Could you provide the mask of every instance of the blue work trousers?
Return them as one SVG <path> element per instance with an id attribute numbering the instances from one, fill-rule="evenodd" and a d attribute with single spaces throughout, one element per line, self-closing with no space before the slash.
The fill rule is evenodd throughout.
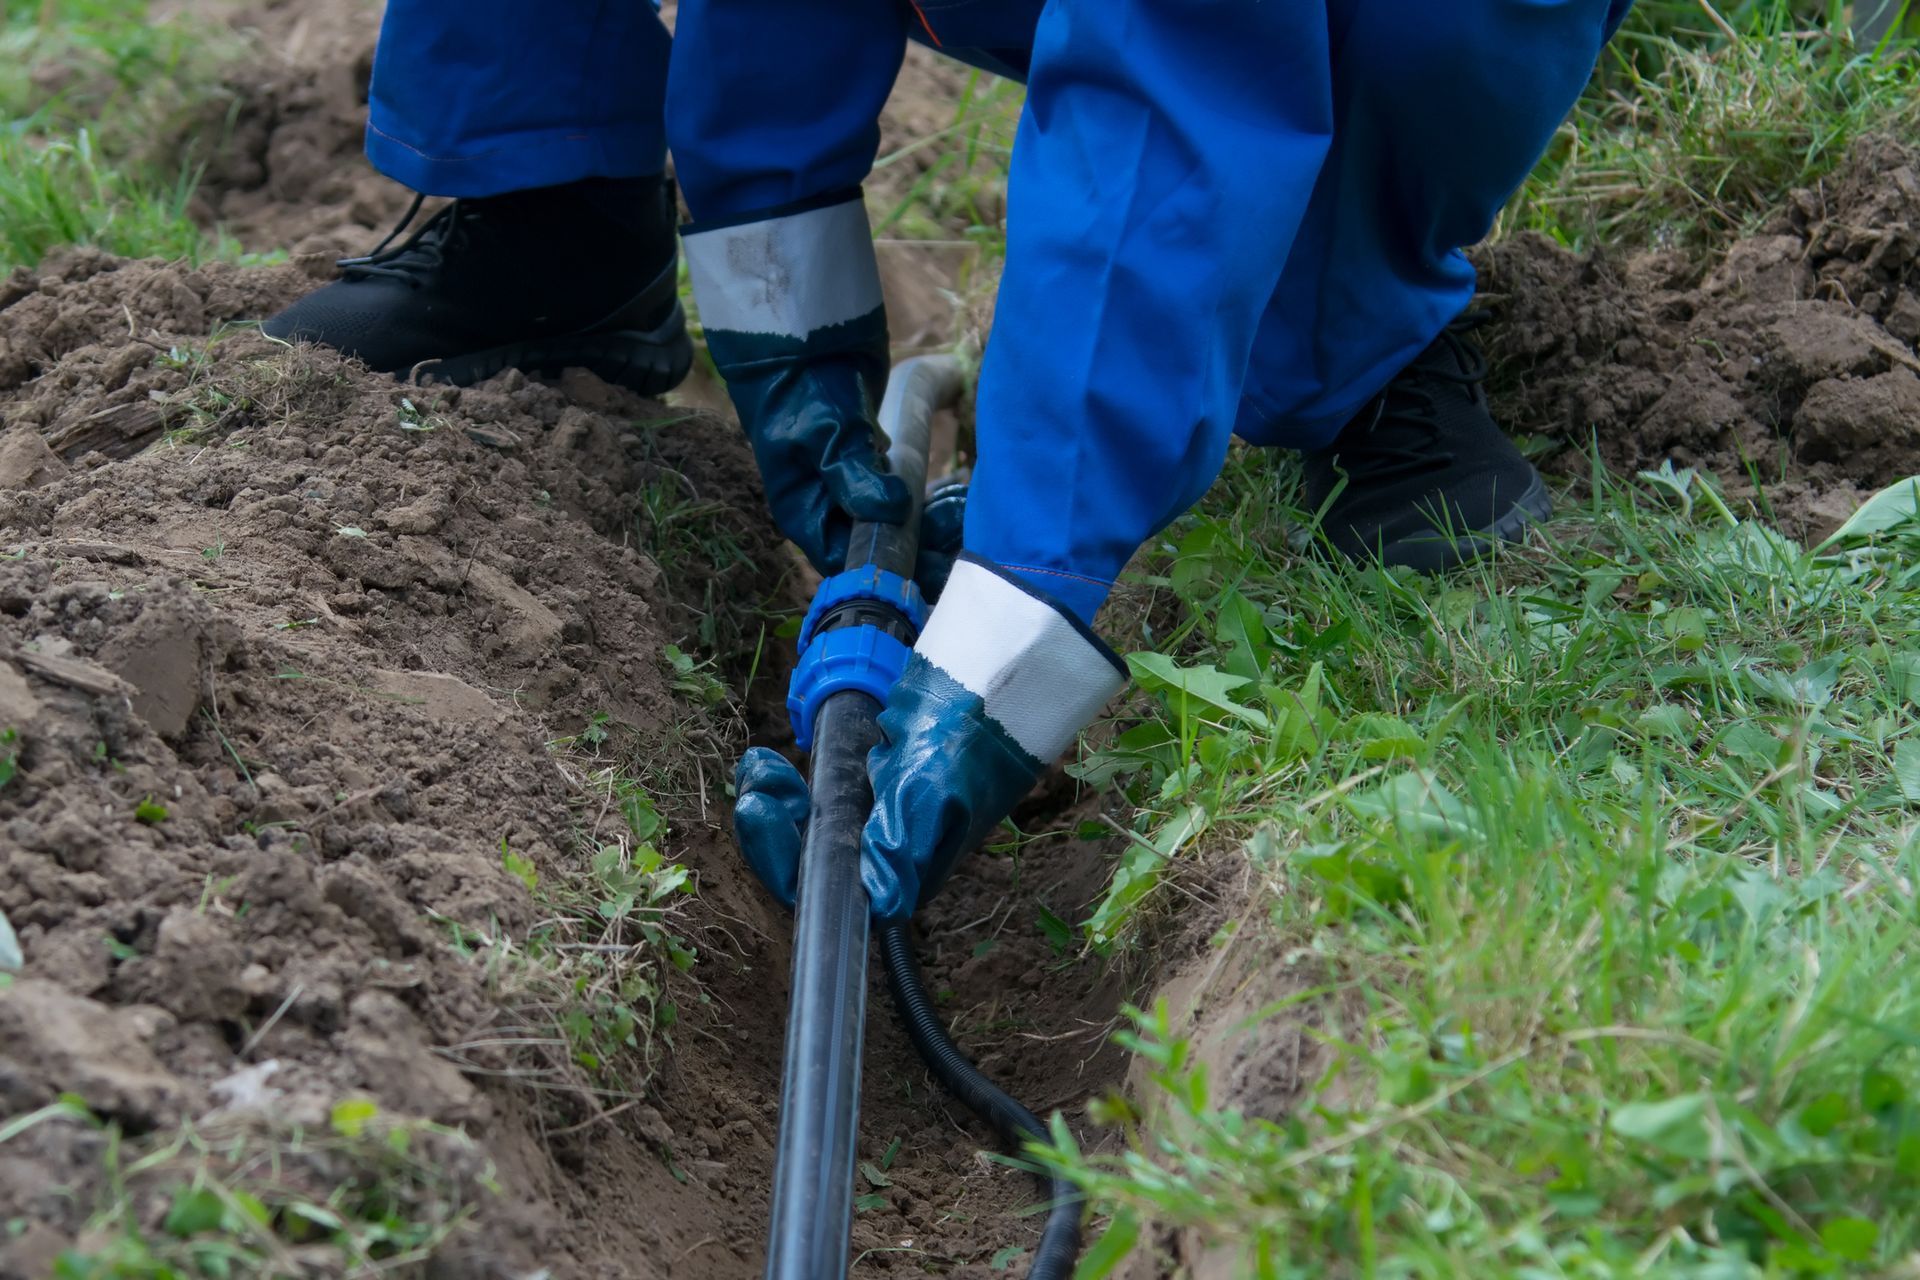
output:
<path id="1" fill-rule="evenodd" d="M 910 38 L 1028 82 L 1010 177 L 1007 259 L 977 398 L 978 459 L 967 519 L 967 548 L 1020 572 L 1089 618 L 1136 547 L 1198 499 L 1219 472 L 1231 436 L 1302 449 L 1321 447 L 1468 304 L 1475 277 L 1459 248 L 1480 239 L 1546 147 L 1632 0 L 863 0 L 681 0 L 666 109 L 678 177 L 698 225 L 771 218 L 859 187 L 877 154 L 879 116 Z M 393 0 L 376 61 L 369 152 L 385 173 L 437 194 L 477 194 L 598 174 L 621 176 L 659 171 L 665 31 L 642 1 L 447 4 Z"/>
<path id="2" fill-rule="evenodd" d="M 663 173 L 666 156 L 664 114 L 670 36 L 647 0 L 467 0 L 390 0 L 384 12 L 374 62 L 365 150 L 377 170 L 414 190 L 437 196 L 480 197 L 598 177 L 641 177 Z"/>

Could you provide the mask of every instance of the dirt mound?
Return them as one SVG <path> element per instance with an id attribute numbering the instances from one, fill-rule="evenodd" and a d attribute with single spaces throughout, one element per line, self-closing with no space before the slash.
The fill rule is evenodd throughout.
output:
<path id="1" fill-rule="evenodd" d="M 757 1264 L 776 1116 L 787 928 L 741 867 L 723 825 L 725 775 L 743 736 L 721 683 L 668 646 L 715 649 L 738 679 L 762 647 L 756 702 L 778 686 L 773 626 L 795 603 L 791 558 L 765 525 L 750 459 L 731 423 L 632 397 L 578 374 L 551 388 L 511 373 L 472 390 L 406 387 L 321 351 L 292 350 L 225 322 L 267 312 L 312 282 L 300 267 L 187 269 L 75 251 L 6 281 L 0 308 L 0 724 L 15 772 L 0 788 L 0 906 L 18 931 L 27 966 L 0 990 L 0 1116 L 44 1116 L 0 1149 L 0 1219 L 24 1225 L 0 1244 L 0 1276 L 40 1276 L 56 1252 L 196 1248 L 198 1212 L 230 1236 L 253 1203 L 258 1250 L 333 1275 L 354 1257 L 434 1256 L 455 1275 L 737 1275 Z M 960 1036 L 1008 1086 L 1042 1107 L 1077 1107 L 1122 1068 L 1102 1032 L 1121 995 L 1093 966 L 1055 957 L 1035 922 L 1035 895 L 1070 919 L 1103 883 L 1100 850 L 1076 845 L 1018 883 L 1019 862 L 982 856 L 927 922 L 929 979 L 955 996 Z M 864 1120 L 871 1176 L 855 1236 L 864 1275 L 930 1265 L 987 1275 L 992 1254 L 1032 1237 L 1031 1186 L 978 1156 L 993 1140 L 932 1092 L 875 984 Z M 697 893 L 636 910 L 654 884 L 648 842 L 690 870 Z"/>
<path id="2" fill-rule="evenodd" d="M 231 12 L 216 0 L 188 0 L 182 5 L 192 21 L 228 24 L 249 52 L 224 70 L 222 91 L 175 135 L 159 143 L 166 158 L 198 166 L 202 175 L 191 210 L 197 221 L 231 235 L 244 250 L 323 260 L 367 252 L 399 219 L 413 193 L 373 171 L 363 158 L 363 142 L 379 8 L 352 0 L 321 4 L 276 0 Z"/>
<path id="3" fill-rule="evenodd" d="M 1571 447 L 1552 460 L 1565 474 L 1580 475 L 1590 441 L 1614 470 L 1629 473 L 1667 460 L 1715 473 L 1733 497 L 1752 498 L 1794 535 L 1811 536 L 1828 531 L 1867 494 L 1920 468 L 1920 205 L 1920 152 L 1897 140 L 1877 139 L 1860 144 L 1835 180 L 1795 193 L 1765 233 L 1738 243 L 1706 269 L 1675 253 L 1577 257 L 1540 236 L 1523 236 L 1482 250 L 1483 302 L 1496 314 L 1494 392 L 1498 412 L 1511 428 L 1564 438 Z"/>
<path id="4" fill-rule="evenodd" d="M 663 483 L 736 496 L 752 472 L 727 424 L 667 411 L 598 386 L 580 388 L 599 412 L 511 375 L 479 390 L 410 391 L 318 352 L 293 352 L 246 332 L 210 341 L 211 326 L 267 307 L 302 284 L 296 271 L 186 270 L 75 253 L 13 282 L 0 320 L 0 544 L 0 729 L 13 730 L 17 773 L 0 793 L 0 903 L 20 934 L 28 965 L 0 1002 L 0 1110 L 18 1116 L 70 1092 L 131 1137 L 211 1124 L 250 1067 L 277 1120 L 325 1133 L 339 1099 L 364 1092 L 384 1117 L 467 1127 L 519 1191 L 546 1187 L 546 1214 L 495 1205 L 474 1241 L 503 1274 L 571 1254 L 580 1274 L 612 1244 L 628 1259 L 653 1257 L 676 1232 L 567 1236 L 560 1153 L 527 1140 L 541 1125 L 593 1104 L 592 1079 L 556 1076 L 576 1088 L 558 1108 L 521 1089 L 474 1083 L 534 1070 L 501 1039 L 500 972 L 468 956 L 481 939 L 528 939 L 544 906 L 525 880 L 574 878 L 591 799 L 548 744 L 595 721 L 656 731 L 706 715 L 670 689 L 666 645 L 690 629 L 686 588 L 631 543 L 648 534 L 632 495 Z M 10 1148 L 0 1170 L 0 1217 L 37 1221 L 40 1244 L 71 1239 L 98 1205 L 84 1193 L 47 1208 L 43 1164 Z M 755 562 L 781 562 L 760 523 L 742 515 L 724 530 L 746 553 L 727 565 L 680 562 L 671 571 L 754 595 L 770 590 Z M 712 849 L 712 833 L 692 822 L 666 843 L 670 854 Z M 658 1160 L 647 1160 L 661 1196 L 689 1198 Z M 73 1134 L 49 1125 L 42 1143 L 71 1153 Z M 474 1203 L 480 1162 L 455 1197 Z"/>

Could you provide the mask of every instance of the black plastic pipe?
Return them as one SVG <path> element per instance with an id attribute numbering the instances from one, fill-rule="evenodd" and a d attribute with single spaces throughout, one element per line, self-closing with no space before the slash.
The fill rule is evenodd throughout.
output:
<path id="1" fill-rule="evenodd" d="M 826 699 L 814 724 L 810 819 L 799 868 L 789 1013 L 766 1280 L 845 1280 L 848 1268 L 870 908 L 859 878 L 860 835 L 873 804 L 865 760 L 878 739 L 879 703 L 864 693 L 845 692 Z M 945 357 L 921 357 L 895 367 L 878 419 L 889 439 L 888 462 L 913 493 L 915 508 L 904 526 L 856 524 L 850 539 L 848 566 L 870 563 L 909 579 L 913 576 L 932 415 L 957 397 L 963 377 L 957 362 Z M 908 1036 L 932 1074 L 1017 1149 L 1028 1139 L 1046 1141 L 1043 1122 L 984 1076 L 949 1037 L 929 998 L 904 925 L 879 931 L 889 986 Z M 1028 1280 L 1066 1280 L 1073 1270 L 1080 1242 L 1081 1194 L 1069 1181 L 1039 1173 L 1050 1211 Z M 874 624 L 911 643 L 909 621 L 886 605 L 861 600 L 841 606 L 821 621 L 820 630 Z"/>
<path id="2" fill-rule="evenodd" d="M 862 693 L 844 693 L 828 698 L 815 720 L 810 822 L 802 851 L 797 892 L 790 998 L 766 1280 L 836 1280 L 847 1275 L 867 969 L 869 902 L 859 878 L 859 834 L 872 805 L 865 755 L 879 740 L 877 703 Z"/>
<path id="3" fill-rule="evenodd" d="M 869 902 L 859 878 L 860 834 L 873 805 L 865 759 L 878 740 L 878 703 L 866 694 L 848 691 L 827 698 L 816 716 L 812 751 L 811 810 L 798 876 L 790 999 L 766 1276 L 768 1280 L 842 1280 L 848 1272 L 868 945 Z M 892 471 L 905 481 L 916 507 L 901 526 L 856 524 L 849 542 L 848 566 L 870 563 L 910 579 L 915 569 L 920 499 L 925 487 L 931 418 L 936 408 L 955 399 L 961 384 L 961 368 L 948 357 L 922 357 L 895 367 L 879 415 Z M 911 642 L 909 623 L 886 606 L 863 602 L 822 620 L 821 630 L 876 622 Z"/>

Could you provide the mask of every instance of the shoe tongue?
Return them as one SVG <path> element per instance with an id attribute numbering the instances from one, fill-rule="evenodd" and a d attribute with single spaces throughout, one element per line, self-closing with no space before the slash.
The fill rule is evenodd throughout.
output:
<path id="1" fill-rule="evenodd" d="M 508 193 L 469 202 L 477 214 L 542 235 L 608 234 L 623 231 L 640 234 L 659 221 L 661 179 L 657 177 L 634 178 L 591 178 L 563 184 Z"/>
<path id="2" fill-rule="evenodd" d="M 1466 374 L 1470 368 L 1467 356 L 1460 343 L 1449 332 L 1443 332 L 1432 341 L 1414 361 L 1409 371 L 1418 374 L 1435 374 L 1447 379 Z"/>

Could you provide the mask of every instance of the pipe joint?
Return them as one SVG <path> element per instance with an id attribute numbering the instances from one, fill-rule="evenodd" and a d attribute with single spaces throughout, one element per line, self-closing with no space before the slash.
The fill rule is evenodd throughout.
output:
<path id="1" fill-rule="evenodd" d="M 825 579 L 817 590 L 802 624 L 797 646 L 804 652 L 808 648 L 830 613 L 840 606 L 860 601 L 868 601 L 887 606 L 898 612 L 909 624 L 915 637 L 924 626 L 928 615 L 928 607 L 920 590 L 912 580 L 869 563 L 848 569 Z"/>
<path id="2" fill-rule="evenodd" d="M 832 695 L 849 689 L 865 693 L 883 706 L 891 688 L 903 672 L 914 641 L 927 618 L 928 608 L 915 582 L 869 563 L 829 577 L 820 585 L 800 630 L 800 656 L 790 679 L 787 705 L 798 747 L 812 751 L 814 721 L 823 702 Z"/>

